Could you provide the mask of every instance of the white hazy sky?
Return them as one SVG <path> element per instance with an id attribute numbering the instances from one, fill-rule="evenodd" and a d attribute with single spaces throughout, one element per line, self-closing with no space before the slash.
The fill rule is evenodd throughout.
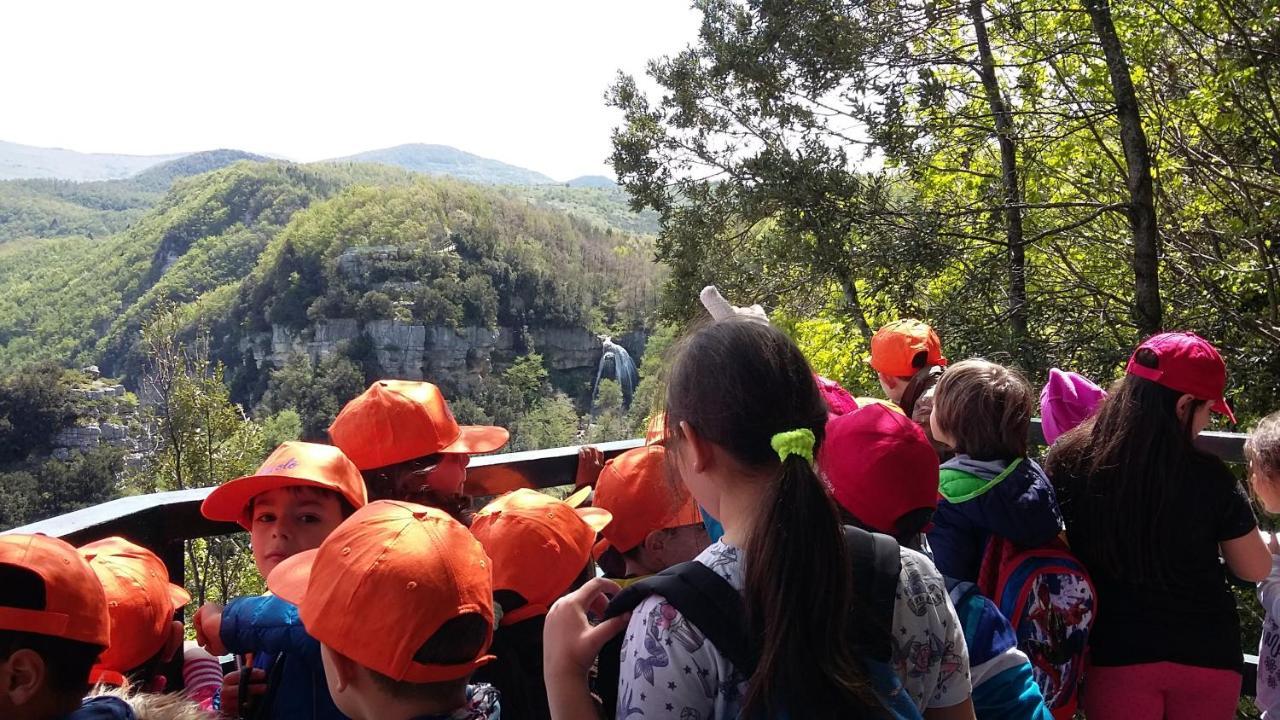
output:
<path id="1" fill-rule="evenodd" d="M 311 161 L 410 142 L 444 144 L 546 173 L 559 181 L 583 174 L 608 174 L 609 132 L 620 116 L 603 104 L 602 95 L 619 68 L 640 75 L 647 59 L 679 50 L 695 37 L 699 18 L 685 0 L 390 1 L 364 0 L 348 3 L 221 0 L 217 2 L 108 0 L 81 2 L 38 0 L 0 3 L 1 140 L 89 152 L 163 154 L 226 147 Z"/>

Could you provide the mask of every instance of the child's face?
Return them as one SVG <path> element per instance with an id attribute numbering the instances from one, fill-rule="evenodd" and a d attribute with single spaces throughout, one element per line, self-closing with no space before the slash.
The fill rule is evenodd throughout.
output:
<path id="1" fill-rule="evenodd" d="M 954 438 L 941 427 L 938 421 L 938 415 L 936 412 L 930 414 L 929 418 L 931 434 L 935 440 L 948 447 L 955 448 L 955 443 Z"/>
<path id="2" fill-rule="evenodd" d="M 259 573 L 265 578 L 283 560 L 301 551 L 317 548 L 322 542 L 343 520 L 341 502 L 335 493 L 317 489 L 298 487 L 287 487 L 270 490 L 255 497 L 253 501 L 251 524 L 252 551 Z"/>
<path id="3" fill-rule="evenodd" d="M 1269 475 L 1257 467 L 1251 467 L 1249 477 L 1254 493 L 1261 503 L 1266 512 L 1274 514 L 1280 514 L 1280 476 Z"/>

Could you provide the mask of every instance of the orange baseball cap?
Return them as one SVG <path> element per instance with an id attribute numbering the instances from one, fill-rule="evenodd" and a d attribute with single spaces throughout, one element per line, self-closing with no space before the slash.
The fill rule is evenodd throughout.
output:
<path id="1" fill-rule="evenodd" d="M 490 426 L 459 426 L 438 387 L 431 383 L 399 380 L 382 380 L 374 383 L 363 393 L 346 404 L 328 430 L 331 440 L 362 470 L 379 468 L 438 453 L 487 453 L 498 449 L 507 443 L 510 435 L 506 429 Z"/>
<path id="2" fill-rule="evenodd" d="M 604 537 L 595 547 L 595 557 L 599 558 L 610 546 L 624 552 L 638 547 L 652 531 L 701 523 L 702 517 L 692 496 L 681 486 L 676 486 L 667 479 L 665 449 L 659 445 L 647 445 L 621 454 L 606 464 L 596 484 L 594 506 L 613 511 L 613 520 L 601 530 Z"/>
<path id="3" fill-rule="evenodd" d="M 104 651 L 91 671 L 90 683 L 102 682 L 122 687 L 126 681 L 124 673 L 139 667 L 159 653 L 169 636 L 169 629 L 176 611 L 190 602 L 191 598 L 186 589 L 168 582 L 169 572 L 161 559 L 149 550 L 119 537 L 111 537 L 81 546 L 79 552 L 96 574 L 104 589 L 112 629 L 110 646 Z"/>
<path id="4" fill-rule="evenodd" d="M 518 592 L 528 603 L 502 615 L 500 623 L 505 626 L 546 613 L 553 602 L 567 591 L 591 558 L 591 551 L 598 531 L 614 518 L 609 511 L 596 507 L 576 509 L 565 502 L 531 489 L 518 489 L 495 499 L 474 515 L 470 529 L 494 563 L 494 589 Z"/>
<path id="5" fill-rule="evenodd" d="M 926 366 L 946 366 L 948 361 L 942 354 L 940 339 L 934 330 L 923 322 L 912 319 L 904 319 L 887 324 L 878 330 L 872 338 L 870 348 L 870 364 L 876 370 L 887 375 L 897 377 L 910 377 L 920 370 L 912 363 L 919 353 L 926 353 Z"/>
<path id="6" fill-rule="evenodd" d="M 492 639 L 493 591 L 491 568 L 483 549 L 467 529 L 442 510 L 400 501 L 380 500 L 364 506 L 340 525 L 317 549 L 301 552 L 281 562 L 268 578 L 268 588 L 279 597 L 297 605 L 306 631 L 317 640 L 363 666 L 401 682 L 428 683 L 462 678 L 494 658 L 486 653 Z M 414 656 L 447 621 L 469 614 L 477 614 L 490 624 L 489 638 L 473 660 L 453 665 L 425 664 L 414 661 Z"/>
<path id="7" fill-rule="evenodd" d="M 0 564 L 18 566 L 35 573 L 43 580 L 45 589 L 45 607 L 39 610 L 25 609 L 0 606 L 0 630 L 27 632 L 71 640 L 105 648 L 110 644 L 110 619 L 104 590 L 96 574 L 71 545 L 59 539 L 37 534 L 0 534 Z"/>
<path id="8" fill-rule="evenodd" d="M 363 507 L 367 501 L 365 485 L 360 472 L 352 461 L 334 446 L 288 440 L 276 448 L 253 475 L 236 478 L 221 485 L 208 495 L 202 504 L 201 511 L 206 518 L 218 521 L 236 522 L 246 529 L 251 529 L 250 506 L 253 498 L 267 491 L 284 487 L 313 487 L 337 492 L 355 508 Z"/>

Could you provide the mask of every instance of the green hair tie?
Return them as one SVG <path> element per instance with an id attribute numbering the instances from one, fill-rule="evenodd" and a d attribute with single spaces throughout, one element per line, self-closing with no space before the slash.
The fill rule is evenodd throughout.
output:
<path id="1" fill-rule="evenodd" d="M 796 429 L 775 434 L 771 440 L 772 447 L 778 454 L 780 460 L 785 462 L 788 456 L 795 455 L 806 459 L 809 463 L 813 463 L 813 452 L 816 440 L 813 432 L 808 429 Z"/>

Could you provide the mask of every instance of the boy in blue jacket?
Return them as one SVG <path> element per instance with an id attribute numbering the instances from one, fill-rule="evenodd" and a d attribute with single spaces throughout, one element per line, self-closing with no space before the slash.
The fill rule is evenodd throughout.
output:
<path id="1" fill-rule="evenodd" d="M 255 565 L 264 579 L 279 563 L 297 553 L 316 548 L 349 515 L 366 504 L 366 490 L 358 468 L 336 447 L 302 442 L 285 442 L 272 453 L 255 474 L 229 481 L 212 492 L 202 504 L 202 513 L 212 520 L 235 521 L 250 531 Z M 210 603 L 201 608 L 194 620 L 199 642 L 215 653 L 253 654 L 246 697 L 240 697 L 240 675 L 229 674 L 215 706 L 234 716 L 253 704 L 252 717 L 345 719 L 329 695 L 318 643 L 304 630 L 296 606 L 271 595 L 233 599 L 225 608 Z"/>
<path id="2" fill-rule="evenodd" d="M 950 367 L 936 386 L 931 424 L 933 437 L 954 449 L 957 455 L 942 464 L 940 472 L 940 500 L 928 538 L 938 567 L 946 577 L 976 583 L 986 547 L 993 536 L 1001 537 L 1020 547 L 1037 547 L 1048 543 L 1062 531 L 1062 519 L 1053 489 L 1043 469 L 1027 456 L 1027 436 L 1034 403 L 1032 388 L 1016 370 L 982 360 L 966 360 Z"/>

